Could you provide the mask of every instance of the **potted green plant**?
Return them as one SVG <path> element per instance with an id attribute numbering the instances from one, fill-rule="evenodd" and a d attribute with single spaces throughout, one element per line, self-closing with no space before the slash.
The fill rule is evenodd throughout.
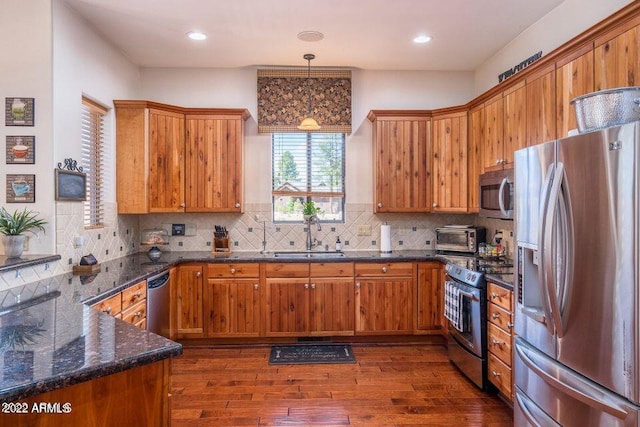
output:
<path id="1" fill-rule="evenodd" d="M 45 231 L 44 226 L 47 222 L 37 217 L 39 215 L 25 208 L 23 211 L 16 211 L 10 214 L 3 206 L 0 210 L 0 234 L 2 234 L 2 242 L 6 257 L 18 257 L 22 254 L 24 243 L 26 237 L 24 233 L 29 232 L 35 235 L 35 230 Z"/>
<path id="2" fill-rule="evenodd" d="M 317 215 L 321 212 L 321 208 L 316 206 L 314 202 L 312 201 L 307 201 L 307 202 L 303 204 L 302 214 L 303 213 L 304 220 L 308 222 L 314 219 L 317 219 Z"/>

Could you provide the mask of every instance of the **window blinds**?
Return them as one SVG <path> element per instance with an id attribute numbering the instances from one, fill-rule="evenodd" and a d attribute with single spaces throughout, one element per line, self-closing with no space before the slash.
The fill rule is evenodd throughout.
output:
<path id="1" fill-rule="evenodd" d="M 104 226 L 104 188 L 105 184 L 104 173 L 104 137 L 105 117 L 107 109 L 83 96 L 82 102 L 81 125 L 82 159 L 83 170 L 86 174 L 86 190 L 87 198 L 84 204 L 84 222 L 85 228 L 98 228 Z"/>

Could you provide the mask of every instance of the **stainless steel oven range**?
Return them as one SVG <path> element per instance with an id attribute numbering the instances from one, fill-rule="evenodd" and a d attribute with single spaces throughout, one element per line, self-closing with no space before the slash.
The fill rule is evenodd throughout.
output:
<path id="1" fill-rule="evenodd" d="M 452 260 L 445 265 L 446 276 L 445 283 L 445 316 L 448 320 L 448 352 L 449 358 L 465 375 L 481 389 L 485 391 L 487 384 L 487 343 L 486 310 L 486 281 L 482 272 L 463 267 Z"/>

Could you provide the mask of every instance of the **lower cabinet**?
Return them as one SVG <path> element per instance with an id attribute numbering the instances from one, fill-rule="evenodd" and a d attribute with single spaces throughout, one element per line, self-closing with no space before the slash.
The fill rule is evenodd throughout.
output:
<path id="1" fill-rule="evenodd" d="M 266 298 L 267 304 L 266 335 L 271 337 L 304 336 L 321 336 L 354 335 L 354 296 L 353 263 L 296 263 L 284 264 L 266 264 Z"/>
<path id="2" fill-rule="evenodd" d="M 487 307 L 488 327 L 488 378 L 507 399 L 513 400 L 512 356 L 513 332 L 512 334 L 513 322 L 512 302 L 513 292 L 494 283 L 487 282 L 487 293 L 488 303 Z"/>
<path id="3" fill-rule="evenodd" d="M 177 267 L 176 280 L 171 282 L 171 307 L 172 311 L 171 316 L 171 339 L 186 338 L 205 338 L 203 307 L 203 296 L 204 264 L 198 263 L 186 263 Z"/>
<path id="4" fill-rule="evenodd" d="M 446 324 L 444 320 L 444 311 L 443 306 L 444 302 L 443 287 L 444 286 L 442 277 L 443 271 L 441 262 L 425 262 L 417 264 L 416 287 L 417 316 L 416 333 L 442 333 Z"/>
<path id="5" fill-rule="evenodd" d="M 355 301 L 356 315 L 355 326 L 357 335 L 413 334 L 413 296 L 413 263 L 357 263 L 355 270 L 356 281 L 355 288 Z"/>
<path id="6" fill-rule="evenodd" d="M 207 337 L 257 337 L 261 335 L 262 312 L 261 307 L 262 303 L 259 273 L 259 264 L 208 264 L 207 286 L 205 286 L 204 299 L 205 312 L 207 317 L 206 333 Z"/>
<path id="7" fill-rule="evenodd" d="M 93 305 L 93 307 L 105 313 L 133 324 L 142 329 L 146 329 L 146 297 L 147 285 L 146 280 L 133 285 L 119 293 Z"/>

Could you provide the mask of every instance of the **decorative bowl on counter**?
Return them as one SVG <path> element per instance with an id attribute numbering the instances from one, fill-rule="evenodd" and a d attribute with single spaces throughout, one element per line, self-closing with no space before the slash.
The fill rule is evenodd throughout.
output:
<path id="1" fill-rule="evenodd" d="M 142 231 L 141 236 L 141 245 L 147 245 L 152 246 L 147 253 L 152 262 L 157 262 L 162 255 L 162 251 L 157 247 L 163 245 L 169 245 L 169 239 L 168 232 L 163 229 L 147 229 Z"/>

